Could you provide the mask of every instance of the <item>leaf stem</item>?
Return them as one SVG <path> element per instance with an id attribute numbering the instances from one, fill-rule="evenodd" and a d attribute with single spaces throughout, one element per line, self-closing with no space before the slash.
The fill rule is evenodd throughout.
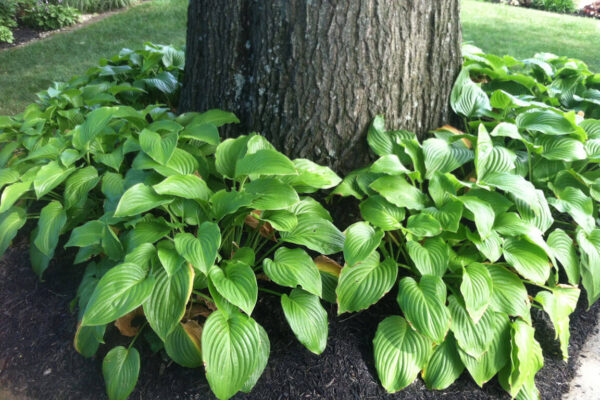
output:
<path id="1" fill-rule="evenodd" d="M 128 347 L 128 349 L 132 349 L 131 348 L 148 323 L 148 321 L 146 321 L 138 331 L 134 338 L 133 339 L 130 343 Z"/>
<path id="2" fill-rule="evenodd" d="M 284 294 L 268 289 L 259 287 L 258 289 L 263 292 L 279 296 L 280 297 Z"/>

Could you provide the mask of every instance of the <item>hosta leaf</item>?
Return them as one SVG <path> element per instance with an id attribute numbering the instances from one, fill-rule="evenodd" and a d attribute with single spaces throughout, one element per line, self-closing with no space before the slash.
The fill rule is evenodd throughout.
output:
<path id="1" fill-rule="evenodd" d="M 524 239 L 520 238 L 509 237 L 505 239 L 503 253 L 505 259 L 523 277 L 541 285 L 543 285 L 548 279 L 551 268 L 548 258 L 544 250 L 538 246 Z"/>
<path id="2" fill-rule="evenodd" d="M 338 263 L 326 256 L 320 255 L 313 260 L 318 268 L 321 277 L 322 287 L 322 298 L 331 303 L 336 303 L 336 295 L 335 291 L 337 287 L 340 273 L 342 268 Z"/>
<path id="3" fill-rule="evenodd" d="M 536 206 L 538 210 L 533 210 L 531 207 L 521 200 L 515 197 L 515 204 L 519 213 L 524 221 L 532 224 L 536 227 L 543 233 L 547 231 L 553 224 L 554 220 L 545 195 L 542 190 L 536 190 L 537 200 L 538 202 Z"/>
<path id="4" fill-rule="evenodd" d="M 142 183 L 139 183 L 127 189 L 121 198 L 117 206 L 114 216 L 119 217 L 135 216 L 143 213 L 173 201 L 173 198 L 166 196 L 162 196 L 158 194 L 149 186 Z"/>
<path id="5" fill-rule="evenodd" d="M 180 134 L 180 138 L 185 139 L 191 139 L 207 143 L 213 145 L 218 145 L 220 141 L 220 138 L 218 130 L 216 126 L 212 124 L 200 123 L 192 123 L 186 127 Z"/>
<path id="6" fill-rule="evenodd" d="M 82 319 L 82 326 L 91 326 L 107 324 L 132 311 L 138 307 L 151 295 L 154 285 L 154 276 L 147 276 L 147 270 L 135 264 L 125 262 L 113 268 L 106 273 L 99 282 L 94 291 L 88 303 Z"/>
<path id="7" fill-rule="evenodd" d="M 573 187 L 567 187 L 557 192 L 557 198 L 549 197 L 548 202 L 560 212 L 564 212 L 569 213 L 576 223 L 584 229 L 588 233 L 594 229 L 596 225 L 593 215 L 594 208 L 593 201 L 590 197 L 584 194 L 580 189 Z"/>
<path id="8" fill-rule="evenodd" d="M 0 198 L 0 213 L 3 213 L 10 209 L 21 197 L 24 194 L 31 189 L 31 182 L 18 182 L 13 184 L 12 184 L 5 187 Z"/>
<path id="9" fill-rule="evenodd" d="M 235 177 L 236 165 L 239 159 L 240 159 L 245 155 L 247 148 L 248 136 L 243 135 L 233 139 L 227 139 L 219 144 L 217 147 L 215 155 L 215 165 L 218 172 L 225 177 L 232 179 Z"/>
<path id="10" fill-rule="evenodd" d="M 321 166 L 307 159 L 294 159 L 293 163 L 298 175 L 288 175 L 281 177 L 282 181 L 292 186 L 298 193 L 311 193 L 319 189 L 328 189 L 337 185 L 341 182 L 341 178 L 333 171 L 329 167 Z"/>
<path id="11" fill-rule="evenodd" d="M 429 237 L 436 236 L 442 233 L 443 229 L 439 221 L 431 215 L 427 213 L 420 213 L 415 215 L 410 216 L 407 221 L 406 230 L 412 234 L 418 237 Z"/>
<path id="12" fill-rule="evenodd" d="M 461 201 L 465 207 L 473 214 L 475 223 L 477 227 L 478 232 L 482 239 L 486 239 L 490 235 L 495 219 L 495 214 L 494 209 L 491 204 L 477 197 L 470 195 L 467 195 L 456 198 Z"/>
<path id="13" fill-rule="evenodd" d="M 516 320 L 512 323 L 511 334 L 511 364 L 510 373 L 506 380 L 508 384 L 508 390 L 511 396 L 516 396 L 524 385 L 528 382 L 533 381 L 535 375 L 543 365 L 543 357 L 541 347 L 534 337 L 535 330 L 525 322 L 520 320 Z"/>
<path id="14" fill-rule="evenodd" d="M 367 132 L 367 142 L 375 154 L 382 156 L 393 153 L 394 147 L 394 143 L 391 135 L 388 134 L 385 130 L 385 121 L 383 115 L 377 115 L 373 120 Z"/>
<path id="15" fill-rule="evenodd" d="M 453 295 L 448 298 L 449 302 L 448 306 L 450 311 L 452 323 L 451 328 L 459 347 L 470 356 L 478 358 L 486 352 L 492 343 L 493 339 L 494 312 L 489 309 L 487 309 L 477 323 L 472 320 L 461 300 Z"/>
<path id="16" fill-rule="evenodd" d="M 521 279 L 515 274 L 500 265 L 486 265 L 493 282 L 493 288 L 490 306 L 493 310 L 512 316 L 520 316 L 526 321 L 530 321 L 530 304 L 527 291 Z"/>
<path id="17" fill-rule="evenodd" d="M 300 200 L 299 199 L 298 195 L 292 187 L 275 178 L 266 177 L 257 179 L 245 185 L 244 190 L 255 197 L 252 203 L 252 207 L 261 210 L 275 210 L 288 208 Z"/>
<path id="18" fill-rule="evenodd" d="M 89 143 L 108 126 L 117 108 L 109 107 L 101 107 L 87 114 L 85 122 L 80 126 L 79 135 L 80 142 L 83 148 L 89 147 Z"/>
<path id="19" fill-rule="evenodd" d="M 561 264 L 566 273 L 570 284 L 577 285 L 580 279 L 579 262 L 573 241 L 569 235 L 562 230 L 557 228 L 548 236 L 547 243 L 551 250 L 554 256 Z"/>
<path id="20" fill-rule="evenodd" d="M 251 154 L 247 154 L 237 162 L 235 170 L 235 178 L 251 175 L 253 176 L 272 175 L 297 175 L 297 170 L 291 160 L 281 153 L 270 149 L 262 149 Z"/>
<path id="21" fill-rule="evenodd" d="M 408 241 L 406 244 L 407 249 L 410 257 L 418 271 L 423 275 L 433 275 L 441 277 L 443 276 L 448 267 L 449 254 L 449 247 L 441 238 L 437 237 L 425 240 L 422 245 L 418 242 L 414 241 Z"/>
<path id="22" fill-rule="evenodd" d="M 188 233 L 180 233 L 175 236 L 175 245 L 177 252 L 189 262 L 197 269 L 206 275 L 213 264 L 216 258 L 221 242 L 221 235 L 217 224 L 210 222 L 204 222 L 198 228 L 197 238 Z"/>
<path id="23" fill-rule="evenodd" d="M 345 239 L 344 235 L 328 220 L 309 214 L 302 214 L 298 216 L 298 223 L 296 227 L 289 232 L 281 232 L 281 240 L 285 242 L 292 243 L 305 246 L 310 249 L 319 253 L 327 255 L 336 253 L 342 251 Z"/>
<path id="24" fill-rule="evenodd" d="M 438 221 L 444 231 L 452 232 L 456 233 L 459 229 L 459 225 L 463 212 L 463 203 L 455 200 L 453 201 L 449 201 L 442 205 L 439 209 L 434 207 L 429 207 L 422 210 L 422 213 L 430 215 Z"/>
<path id="25" fill-rule="evenodd" d="M 535 213 L 539 213 L 540 207 L 538 202 L 537 193 L 533 184 L 523 178 L 523 177 L 509 173 L 498 173 L 494 172 L 486 175 L 484 183 L 504 191 L 511 194 L 511 195 L 527 204 Z"/>
<path id="26" fill-rule="evenodd" d="M 490 100 L 482 88 L 470 79 L 469 69 L 463 68 L 458 77 L 452 89 L 450 103 L 452 108 L 455 112 L 468 118 L 481 116 L 485 114 L 486 111 L 491 110 Z"/>
<path id="27" fill-rule="evenodd" d="M 473 233 L 470 230 L 466 229 L 466 235 L 469 241 L 471 241 L 477 248 L 482 255 L 491 262 L 496 262 L 502 255 L 503 238 L 495 231 L 492 231 L 486 239 L 482 239 L 477 232 Z"/>
<path id="28" fill-rule="evenodd" d="M 137 383 L 140 367 L 140 357 L 138 351 L 134 348 L 126 348 L 122 346 L 117 346 L 110 350 L 104 358 L 102 365 L 102 369 L 105 382 L 107 395 L 110 400 L 126 400 L 133 390 Z"/>
<path id="29" fill-rule="evenodd" d="M 205 181 L 201 178 L 195 175 L 174 175 L 168 177 L 160 183 L 153 186 L 154 191 L 160 195 L 168 195 L 180 197 L 187 199 L 208 201 L 212 194 Z"/>
<path id="30" fill-rule="evenodd" d="M 2 256 L 18 232 L 25 224 L 27 220 L 25 210 L 19 207 L 14 207 L 0 214 L 0 257 Z"/>
<path id="31" fill-rule="evenodd" d="M 381 173 L 390 175 L 394 175 L 407 174 L 411 172 L 401 162 L 398 156 L 394 154 L 390 154 L 381 157 L 372 164 L 369 170 L 374 173 Z"/>
<path id="32" fill-rule="evenodd" d="M 450 327 L 450 314 L 445 305 L 447 288 L 440 277 L 431 275 L 424 275 L 418 284 L 413 278 L 408 277 L 404 278 L 400 281 L 397 301 L 407 320 L 416 331 L 428 337 L 435 343 L 439 344 L 443 342 Z"/>
<path id="33" fill-rule="evenodd" d="M 161 137 L 161 135 L 148 129 L 144 129 L 139 136 L 140 145 L 143 151 L 150 156 L 153 160 L 162 165 L 167 164 L 174 152 L 177 145 L 178 137 L 177 133 L 172 133 Z"/>
<path id="34" fill-rule="evenodd" d="M 39 199 L 48 193 L 66 180 L 68 176 L 72 174 L 75 170 L 75 168 L 64 168 L 57 161 L 52 161 L 39 169 L 33 182 L 34 187 L 37 198 Z"/>
<path id="35" fill-rule="evenodd" d="M 125 238 L 126 246 L 129 251 L 134 249 L 141 245 L 148 244 L 152 244 L 158 241 L 168 234 L 172 230 L 161 217 L 161 219 L 156 219 L 144 220 L 136 224 L 134 229 L 130 231 Z"/>
<path id="36" fill-rule="evenodd" d="M 185 367 L 192 368 L 198 368 L 203 365 L 201 340 L 202 334 L 202 328 L 195 320 L 190 320 L 185 323 L 178 323 L 164 342 L 165 350 L 170 358 L 178 364 Z"/>
<path id="37" fill-rule="evenodd" d="M 270 351 L 270 344 L 269 340 L 268 335 L 264 328 L 258 324 L 256 324 L 260 339 L 259 350 L 257 354 L 257 361 L 255 365 L 254 369 L 252 373 L 243 386 L 241 391 L 248 393 L 253 389 L 263 372 L 268 362 Z"/>
<path id="38" fill-rule="evenodd" d="M 103 234 L 104 226 L 105 226 L 103 222 L 98 220 L 92 220 L 94 221 L 89 221 L 82 225 L 74 229 L 71 233 L 69 240 L 65 245 L 65 247 L 83 247 L 90 246 L 95 244 L 99 244 L 102 238 Z"/>
<path id="39" fill-rule="evenodd" d="M 101 325 L 99 326 L 78 326 L 73 343 L 75 348 L 78 353 L 87 358 L 93 357 L 96 353 L 101 343 L 104 343 L 103 339 L 106 328 L 106 325 Z"/>
<path id="40" fill-rule="evenodd" d="M 484 124 L 480 124 L 478 134 L 477 146 L 475 154 L 475 162 L 477 174 L 477 178 L 479 181 L 484 180 L 486 175 L 491 172 L 509 172 L 514 170 L 516 155 L 512 151 L 502 147 L 495 147 L 486 129 Z"/>
<path id="41" fill-rule="evenodd" d="M 271 224 L 271 225 L 275 230 L 283 232 L 288 232 L 295 228 L 298 223 L 298 219 L 296 215 L 290 211 L 284 210 L 267 210 L 259 216 L 260 221 L 265 221 Z"/>
<path id="42" fill-rule="evenodd" d="M 568 162 L 585 159 L 587 157 L 586 150 L 582 142 L 574 138 L 562 136 L 554 136 L 542 135 L 537 142 L 538 145 L 542 146 L 541 156 L 549 160 L 555 160 Z"/>
<path id="43" fill-rule="evenodd" d="M 213 392 L 218 399 L 225 400 L 231 398 L 234 394 L 241 390 L 252 375 L 259 364 L 261 351 L 261 336 L 257 323 L 251 318 L 238 312 L 228 315 L 219 310 L 210 315 L 206 321 L 202 335 L 203 357 L 207 379 Z"/>
<path id="44" fill-rule="evenodd" d="M 322 293 L 322 285 L 320 273 L 317 267 L 309 255 L 303 249 L 289 249 L 284 247 L 276 250 L 273 260 L 267 258 L 263 262 L 263 268 L 265 273 L 271 280 L 280 285 L 295 288 L 299 285 L 306 291 L 317 296 L 321 297 Z"/>
<path id="45" fill-rule="evenodd" d="M 554 326 L 555 332 L 555 338 L 560 338 L 561 350 L 564 359 L 568 359 L 568 346 L 570 337 L 569 324 L 569 315 L 574 312 L 579 298 L 580 292 L 578 288 L 561 285 L 552 288 L 552 291 L 541 291 L 537 293 L 535 300 L 542 305 L 544 309 L 548 314 Z"/>
<path id="46" fill-rule="evenodd" d="M 226 262 L 224 270 L 214 265 L 209 271 L 209 276 L 219 294 L 232 304 L 240 308 L 247 314 L 251 314 L 257 301 L 258 289 L 256 277 L 251 267 L 244 263 L 239 261 Z"/>
<path id="47" fill-rule="evenodd" d="M 314 217 L 324 219 L 331 222 L 333 221 L 329 213 L 319 202 L 312 198 L 308 197 L 305 197 L 287 209 L 299 217 L 302 215 Z"/>
<path id="48" fill-rule="evenodd" d="M 184 315 L 188 301 L 192 291 L 194 276 L 194 269 L 188 264 L 169 276 L 163 268 L 156 269 L 154 287 L 150 296 L 144 303 L 144 313 L 151 327 L 164 342 L 169 335 L 176 327 Z"/>
<path id="49" fill-rule="evenodd" d="M 281 304 L 287 321 L 298 339 L 307 349 L 316 354 L 321 354 L 326 347 L 328 332 L 327 314 L 320 302 L 319 297 L 304 291 L 301 289 L 296 288 L 288 295 L 282 295 L 281 300 Z"/>
<path id="50" fill-rule="evenodd" d="M 560 113 L 550 110 L 541 110 L 532 110 L 522 113 L 517 116 L 516 123 L 519 128 L 531 131 L 535 131 L 550 135 L 567 135 L 575 132 L 575 128 L 571 122 L 566 117 Z"/>
<path id="51" fill-rule="evenodd" d="M 454 336 L 450 333 L 442 344 L 436 346 L 432 355 L 422 372 L 422 376 L 428 389 L 439 390 L 445 389 L 457 380 L 465 368 L 459 356 L 456 343 Z"/>
<path id="52" fill-rule="evenodd" d="M 154 88 L 163 93 L 167 94 L 171 94 L 175 92 L 180 85 L 174 75 L 166 71 L 162 71 L 150 78 L 141 79 L 149 88 Z"/>
<path id="53" fill-rule="evenodd" d="M 210 200 L 212 204 L 212 209 L 216 220 L 220 220 L 225 216 L 236 212 L 241 208 L 250 206 L 255 197 L 256 196 L 248 193 L 233 191 L 229 192 L 222 190 L 213 195 Z"/>
<path id="54" fill-rule="evenodd" d="M 345 239 L 343 252 L 345 261 L 348 266 L 352 266 L 366 259 L 372 252 L 378 248 L 384 235 L 384 231 L 371 227 L 368 223 L 362 222 L 357 222 L 348 227 L 345 232 L 346 239 Z"/>
<path id="55" fill-rule="evenodd" d="M 470 356 L 459 348 L 458 352 L 461 360 L 469 372 L 475 382 L 481 387 L 500 371 L 510 360 L 510 325 L 509 320 L 505 314 L 499 313 L 495 313 L 493 317 L 494 320 L 491 327 L 492 331 L 492 340 L 486 352 L 478 358 Z"/>
<path id="56" fill-rule="evenodd" d="M 20 176 L 19 172 L 16 171 L 8 168 L 1 168 L 0 171 L 0 190 L 5 186 L 9 184 L 11 184 L 19 180 Z"/>
<path id="57" fill-rule="evenodd" d="M 474 157 L 473 151 L 458 142 L 450 143 L 445 140 L 436 138 L 431 138 L 423 142 L 423 151 L 425 159 L 426 177 L 431 178 L 437 172 L 444 173 L 453 171 L 473 159 Z"/>
<path id="58" fill-rule="evenodd" d="M 492 278 L 487 268 L 484 264 L 477 263 L 473 263 L 463 268 L 462 281 L 460 288 L 461 293 L 464 299 L 466 309 L 474 323 L 477 323 L 489 306 L 493 288 L 493 283 Z"/>
<path id="59" fill-rule="evenodd" d="M 400 229 L 406 213 L 404 208 L 398 207 L 390 203 L 381 196 L 379 195 L 374 195 L 361 202 L 359 206 L 360 208 L 362 218 L 373 225 L 382 229 L 385 231 Z"/>
<path id="60" fill-rule="evenodd" d="M 430 340 L 413 330 L 401 316 L 389 316 L 379 324 L 373 341 L 375 362 L 375 366 L 380 380 L 384 388 L 391 393 L 401 390 L 412 383 L 421 369 L 425 367 L 432 350 L 432 344 Z"/>
<path id="61" fill-rule="evenodd" d="M 588 305 L 593 304 L 600 296 L 600 229 L 595 229 L 587 235 L 583 230 L 578 230 L 576 240 L 581 252 L 581 258 L 580 271 L 583 285 L 587 293 Z"/>
<path id="62" fill-rule="evenodd" d="M 38 250 L 48 257 L 52 258 L 62 230 L 67 221 L 67 215 L 61 204 L 57 201 L 53 201 L 44 207 L 41 212 L 38 224 L 38 231 L 34 241 L 34 243 Z"/>
<path id="63" fill-rule="evenodd" d="M 83 204 L 87 198 L 88 193 L 99 183 L 100 179 L 97 171 L 93 166 L 88 166 L 72 174 L 66 181 L 64 193 L 65 203 L 65 208 L 68 209 L 78 204 Z"/>
<path id="64" fill-rule="evenodd" d="M 376 191 L 388 201 L 393 204 L 399 207 L 405 207 L 411 209 L 420 210 L 424 208 L 427 200 L 425 194 L 418 189 L 407 182 L 403 176 L 384 176 L 374 181 L 370 186 L 370 188 Z"/>
<path id="65" fill-rule="evenodd" d="M 227 124 L 238 123 L 240 122 L 238 118 L 233 113 L 216 109 L 212 109 L 204 112 L 200 114 L 194 116 L 194 121 L 197 123 L 201 123 L 205 124 L 209 123 L 215 125 L 216 127 L 220 127 Z"/>
<path id="66" fill-rule="evenodd" d="M 380 263 L 379 260 L 379 254 L 376 250 L 367 259 L 353 266 L 345 266 L 342 270 L 339 279 L 338 286 L 336 290 L 338 306 L 338 315 L 347 312 L 359 311 L 367 308 L 378 301 L 381 298 L 392 288 L 396 280 L 398 272 L 398 268 L 396 262 L 391 259 L 387 259 Z"/>

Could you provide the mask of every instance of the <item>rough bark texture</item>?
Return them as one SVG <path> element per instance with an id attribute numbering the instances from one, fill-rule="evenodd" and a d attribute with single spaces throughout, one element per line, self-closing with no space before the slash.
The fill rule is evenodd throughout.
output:
<path id="1" fill-rule="evenodd" d="M 388 128 L 411 130 L 421 134 L 448 121 L 450 112 L 448 100 L 452 84 L 460 68 L 460 45 L 459 0 L 190 0 L 188 23 L 186 72 L 180 111 L 200 111 L 212 108 L 219 108 L 235 112 L 242 122 L 241 126 L 228 130 L 228 134 L 257 131 L 269 138 L 276 147 L 290 156 L 308 158 L 344 172 L 364 164 L 369 156 L 365 138 L 366 128 L 376 114 L 385 114 Z"/>

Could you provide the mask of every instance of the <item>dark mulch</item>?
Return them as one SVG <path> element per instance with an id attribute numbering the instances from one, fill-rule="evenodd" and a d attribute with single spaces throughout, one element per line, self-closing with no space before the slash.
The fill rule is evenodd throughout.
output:
<path id="1" fill-rule="evenodd" d="M 0 50 L 4 49 L 18 46 L 42 37 L 43 32 L 35 30 L 30 28 L 24 27 L 13 28 L 14 43 L 10 43 L 0 42 Z"/>
<path id="2" fill-rule="evenodd" d="M 107 349 L 102 347 L 96 359 L 86 360 L 75 352 L 71 343 L 77 318 L 67 310 L 75 293 L 82 271 L 82 266 L 72 266 L 70 254 L 61 254 L 47 272 L 46 282 L 39 282 L 29 267 L 27 239 L 20 237 L 0 262 L 0 389 L 9 389 L 19 398 L 52 400 L 57 399 L 86 399 L 95 400 L 105 398 L 100 362 Z M 326 351 L 320 356 L 312 355 L 297 342 L 286 323 L 277 299 L 272 296 L 262 297 L 253 315 L 269 332 L 272 350 L 268 367 L 254 391 L 248 395 L 237 395 L 238 399 L 467 399 L 509 399 L 495 379 L 480 390 L 466 373 L 446 391 L 428 392 L 420 379 L 397 395 L 387 395 L 378 383 L 373 366 L 371 342 L 378 322 L 389 314 L 398 312 L 392 292 L 385 300 L 365 312 L 335 318 L 333 306 L 330 310 L 330 337 Z M 560 399 L 574 373 L 575 364 L 586 337 L 594 330 L 600 306 L 596 305 L 587 313 L 583 299 L 572 318 L 571 358 L 567 364 L 561 360 L 559 348 L 548 320 L 540 313 L 535 314 L 538 337 L 545 351 L 545 366 L 538 375 L 537 383 L 544 399 Z M 159 353 L 153 355 L 142 341 L 138 341 L 142 355 L 142 370 L 137 388 L 130 399 L 201 399 L 212 398 L 202 371 L 181 368 L 169 362 Z M 107 342 L 114 341 L 115 331 L 107 333 Z"/>

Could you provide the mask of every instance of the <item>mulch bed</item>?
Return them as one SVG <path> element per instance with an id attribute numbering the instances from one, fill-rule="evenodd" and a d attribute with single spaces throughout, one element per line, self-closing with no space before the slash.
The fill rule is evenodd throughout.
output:
<path id="1" fill-rule="evenodd" d="M 0 388 L 14 393 L 16 399 L 67 399 L 96 400 L 105 398 L 101 367 L 102 358 L 108 348 L 103 345 L 95 359 L 85 359 L 73 350 L 72 341 L 77 317 L 69 312 L 69 302 L 73 300 L 84 266 L 72 266 L 72 254 L 59 254 L 47 272 L 45 282 L 39 282 L 30 268 L 26 235 L 20 235 L 0 262 Z M 494 378 L 480 390 L 465 372 L 457 382 L 445 391 L 428 391 L 420 379 L 396 395 L 387 395 L 379 384 L 374 369 L 371 343 L 377 324 L 387 315 L 398 312 L 394 293 L 390 293 L 384 300 L 366 312 L 335 317 L 335 308 L 330 306 L 330 336 L 326 351 L 320 356 L 313 355 L 297 342 L 286 323 L 277 297 L 269 296 L 260 298 L 254 316 L 269 333 L 272 351 L 267 369 L 252 393 L 236 395 L 236 399 L 430 399 L 510 399 Z M 584 295 L 579 305 L 572 319 L 570 353 L 571 357 L 568 363 L 562 361 L 550 322 L 540 311 L 534 313 L 537 336 L 544 350 L 545 366 L 536 377 L 543 399 L 560 399 L 573 376 L 578 356 L 587 336 L 595 330 L 600 303 L 587 312 Z M 161 353 L 152 354 L 144 341 L 137 341 L 143 358 L 140 379 L 131 399 L 213 399 L 202 371 L 182 368 L 168 361 Z M 106 332 L 106 342 L 112 345 L 123 340 L 113 329 Z"/>
<path id="2" fill-rule="evenodd" d="M 43 37 L 44 32 L 35 30 L 25 27 L 18 27 L 12 29 L 13 34 L 14 38 L 14 42 L 12 43 L 0 42 L 0 50 L 4 49 L 18 46 Z"/>

